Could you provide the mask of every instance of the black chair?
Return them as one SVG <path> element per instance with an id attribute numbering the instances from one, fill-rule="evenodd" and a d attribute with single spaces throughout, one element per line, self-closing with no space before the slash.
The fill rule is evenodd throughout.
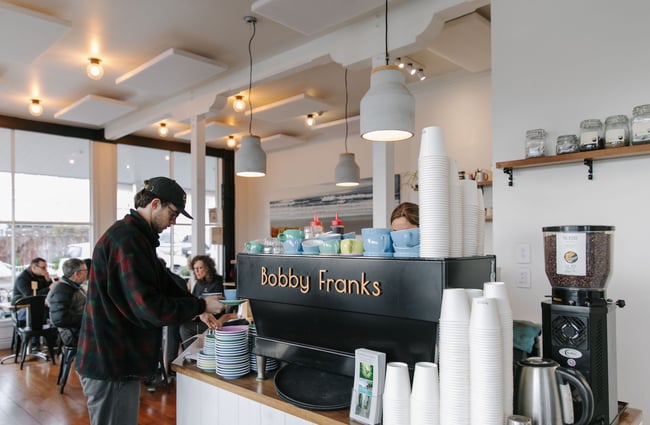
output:
<path id="1" fill-rule="evenodd" d="M 71 369 L 71 365 L 75 357 L 77 350 L 77 346 L 70 346 L 64 345 L 62 349 L 62 355 L 61 364 L 59 369 L 59 373 L 57 379 L 57 385 L 60 385 L 60 393 L 63 394 L 66 383 Z"/>
<path id="2" fill-rule="evenodd" d="M 37 352 L 27 352 L 28 347 L 32 338 L 45 337 L 49 355 L 54 366 L 55 364 L 54 348 L 58 336 L 58 332 L 57 328 L 49 324 L 47 320 L 49 315 L 47 307 L 45 305 L 45 295 L 37 295 L 23 298 L 15 306 L 17 310 L 22 308 L 26 308 L 26 318 L 24 323 L 18 321 L 16 329 L 17 339 L 15 346 L 15 354 L 20 353 L 21 360 L 20 367 L 22 370 L 26 356 L 30 355 L 42 358 L 48 361 L 48 357 L 45 353 Z M 14 359 L 15 363 L 17 362 L 17 355 Z"/>

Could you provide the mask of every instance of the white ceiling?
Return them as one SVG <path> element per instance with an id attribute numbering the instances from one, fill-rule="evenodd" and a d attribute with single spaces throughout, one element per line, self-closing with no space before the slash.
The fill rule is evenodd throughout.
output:
<path id="1" fill-rule="evenodd" d="M 344 66 L 349 69 L 349 117 L 358 116 L 360 99 L 368 88 L 371 60 L 384 50 L 384 1 L 378 0 L 195 0 L 184 2 L 176 0 L 32 0 L 0 2 L 0 85 L 0 114 L 88 128 L 104 128 L 107 139 L 115 139 L 131 134 L 158 138 L 156 130 L 161 121 L 166 122 L 172 139 L 187 143 L 190 117 L 204 114 L 209 124 L 205 131 L 209 146 L 223 147 L 229 133 L 241 137 L 251 130 L 263 138 L 268 149 L 281 149 L 341 134 L 344 114 Z M 454 72 L 479 72 L 490 68 L 489 0 L 391 0 L 389 4 L 389 50 L 392 58 L 406 56 L 424 66 L 428 84 L 435 84 L 435 78 Z M 253 26 L 243 20 L 248 14 L 257 17 L 255 37 L 251 44 L 253 58 L 252 123 L 248 111 L 236 113 L 231 107 L 232 99 L 237 93 L 248 99 L 249 58 L 247 49 Z M 91 80 L 84 74 L 89 56 L 101 59 L 105 74 L 101 80 Z M 31 117 L 26 108 L 31 98 L 41 99 L 45 112 L 38 118 Z M 317 125 L 307 128 L 303 122 L 307 113 L 317 113 Z M 409 76 L 406 80 L 412 88 L 421 83 Z M 358 133 L 358 121 L 351 131 Z"/>

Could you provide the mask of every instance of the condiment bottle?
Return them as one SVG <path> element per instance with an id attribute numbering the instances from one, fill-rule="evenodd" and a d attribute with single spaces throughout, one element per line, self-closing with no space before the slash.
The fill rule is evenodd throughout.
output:
<path id="1" fill-rule="evenodd" d="M 323 227 L 322 223 L 319 219 L 317 214 L 315 214 L 313 220 L 310 224 L 310 230 L 311 238 L 313 238 L 318 237 L 322 232 L 323 234 Z"/>
<path id="2" fill-rule="evenodd" d="M 629 128 L 628 117 L 625 115 L 616 115 L 605 118 L 605 140 L 604 147 L 609 148 L 625 146 L 629 144 Z"/>
<path id="3" fill-rule="evenodd" d="M 331 223 L 331 231 L 334 233 L 344 234 L 344 227 L 343 223 L 339 218 L 338 214 L 337 212 L 335 218 Z"/>
<path id="4" fill-rule="evenodd" d="M 579 138 L 580 146 L 580 150 L 583 151 L 593 150 L 602 148 L 604 143 L 603 124 L 601 120 L 597 119 L 587 119 L 580 122 L 580 134 Z"/>

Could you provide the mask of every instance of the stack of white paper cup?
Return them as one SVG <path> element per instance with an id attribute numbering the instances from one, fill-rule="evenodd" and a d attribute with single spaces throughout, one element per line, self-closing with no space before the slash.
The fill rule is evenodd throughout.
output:
<path id="1" fill-rule="evenodd" d="M 462 180 L 463 196 L 463 257 L 479 255 L 478 248 L 478 208 L 478 189 L 474 180 Z"/>
<path id="2" fill-rule="evenodd" d="M 502 339 L 501 330 L 501 323 L 496 298 L 473 298 L 469 330 L 470 340 L 470 369 L 471 423 L 485 425 L 503 425 L 505 419 L 503 406 L 504 394 L 504 380 Z"/>
<path id="3" fill-rule="evenodd" d="M 477 198 L 478 206 L 476 210 L 477 216 L 477 255 L 484 255 L 485 251 L 485 242 L 484 244 L 485 236 L 485 210 L 484 193 L 480 188 L 477 192 Z"/>
<path id="4" fill-rule="evenodd" d="M 411 393 L 410 415 L 411 425 L 439 425 L 439 407 L 440 402 L 439 397 L 439 384 L 438 369 L 436 363 L 426 362 L 418 362 L 415 366 L 413 382 Z"/>
<path id="5" fill-rule="evenodd" d="M 383 402 L 383 419 L 382 423 L 385 425 L 410 425 L 410 401 L 411 389 L 408 365 L 402 362 L 391 362 L 387 364 L 384 385 L 384 390 L 382 398 Z"/>
<path id="6" fill-rule="evenodd" d="M 434 258 L 447 257 L 449 253 L 449 168 L 449 162 L 446 152 L 441 127 L 425 127 L 422 132 L 418 164 L 418 184 L 420 227 L 420 256 Z"/>
<path id="7" fill-rule="evenodd" d="M 470 350 L 469 345 L 469 331 L 470 307 L 465 289 L 459 288 L 448 288 L 443 291 L 439 324 L 439 335 L 440 403 L 440 425 L 470 425 L 470 372 L 468 367 Z"/>
<path id="8" fill-rule="evenodd" d="M 513 323 L 512 312 L 506 286 L 504 282 L 486 282 L 484 285 L 484 292 L 486 298 L 496 298 L 501 323 L 503 351 L 504 391 L 504 414 L 506 417 L 513 414 L 513 370 L 512 366 L 513 362 Z"/>
<path id="9" fill-rule="evenodd" d="M 458 177 L 458 171 L 455 159 L 449 157 L 449 205 L 450 209 L 449 214 L 449 231 L 450 237 L 449 246 L 449 256 L 454 257 L 463 257 L 463 200 L 461 183 Z"/>

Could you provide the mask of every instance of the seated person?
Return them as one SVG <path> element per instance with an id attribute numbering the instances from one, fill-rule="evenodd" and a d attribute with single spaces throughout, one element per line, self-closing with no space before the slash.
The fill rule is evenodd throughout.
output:
<path id="1" fill-rule="evenodd" d="M 29 266 L 18 275 L 14 284 L 13 291 L 12 305 L 17 305 L 22 298 L 35 295 L 32 286 L 32 282 L 36 282 L 36 295 L 47 295 L 53 282 L 48 273 L 46 260 L 37 256 L 31 261 Z M 25 309 L 17 309 L 17 317 L 19 325 L 24 327 L 26 315 Z"/>
<path id="2" fill-rule="evenodd" d="M 215 264 L 213 259 L 205 255 L 196 255 L 191 261 L 191 265 L 195 279 L 195 283 L 191 293 L 196 297 L 200 297 L 206 294 L 220 293 L 223 294 L 223 277 L 217 273 Z M 181 324 L 180 329 L 181 344 L 185 350 L 193 341 L 193 336 L 203 333 L 209 327 L 197 317 L 191 321 Z M 224 322 L 236 317 L 236 314 L 215 315 L 209 318 L 211 323 L 218 328 L 222 326 Z"/>
<path id="3" fill-rule="evenodd" d="M 419 227 L 419 207 L 417 204 L 409 202 L 403 202 L 396 207 L 391 214 L 390 221 L 392 230 L 395 231 Z"/>
<path id="4" fill-rule="evenodd" d="M 64 345 L 69 346 L 76 346 L 86 301 L 86 294 L 82 288 L 82 284 L 87 280 L 88 273 L 88 269 L 84 261 L 76 258 L 72 258 L 65 261 L 62 267 L 63 276 L 48 294 L 49 312 L 51 321 L 58 328 L 61 339 Z"/>

